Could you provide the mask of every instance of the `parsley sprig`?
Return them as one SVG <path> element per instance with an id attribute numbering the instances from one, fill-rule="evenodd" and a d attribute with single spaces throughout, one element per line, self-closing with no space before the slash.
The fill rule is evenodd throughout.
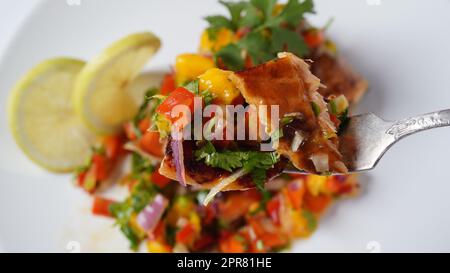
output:
<path id="1" fill-rule="evenodd" d="M 216 62 L 222 62 L 228 69 L 235 70 L 240 70 L 244 68 L 245 62 L 245 56 L 249 56 L 254 65 L 260 64 L 275 58 L 278 52 L 283 51 L 289 51 L 301 57 L 308 53 L 308 48 L 297 29 L 307 13 L 313 13 L 314 5 L 312 0 L 290 0 L 279 12 L 275 12 L 278 0 L 252 0 L 238 2 L 218 1 L 228 9 L 230 16 L 226 17 L 221 15 L 210 16 L 205 18 L 209 25 L 208 32 L 211 39 L 215 39 L 219 30 L 223 28 L 229 29 L 235 32 L 243 28 L 249 29 L 248 33 L 237 42 L 228 45 L 215 52 L 214 55 Z"/>

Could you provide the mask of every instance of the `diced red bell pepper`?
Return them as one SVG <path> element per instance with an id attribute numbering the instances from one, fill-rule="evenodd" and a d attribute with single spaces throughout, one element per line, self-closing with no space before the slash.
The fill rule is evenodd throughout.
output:
<path id="1" fill-rule="evenodd" d="M 158 186 L 158 187 L 163 188 L 171 182 L 171 179 L 168 178 L 160 174 L 159 170 L 155 170 L 152 174 L 151 179 L 152 182 Z"/>
<path id="2" fill-rule="evenodd" d="M 109 209 L 110 205 L 116 203 L 115 201 L 108 199 L 96 196 L 93 201 L 92 212 L 95 215 L 110 217 L 112 217 L 112 216 Z"/>
<path id="3" fill-rule="evenodd" d="M 162 95 L 167 95 L 171 93 L 171 92 L 175 90 L 176 86 L 175 78 L 173 74 L 166 74 L 162 82 L 160 91 Z"/>
<path id="4" fill-rule="evenodd" d="M 304 201 L 305 203 L 305 207 L 311 211 L 315 213 L 321 213 L 328 207 L 331 202 L 331 197 L 330 197 L 326 195 L 322 195 L 314 196 L 308 193 L 306 193 Z"/>
<path id="5" fill-rule="evenodd" d="M 236 235 L 232 235 L 221 239 L 219 243 L 219 248 L 221 252 L 226 253 L 242 253 L 246 252 L 247 248 L 248 248 L 244 238 L 242 236 Z"/>
<path id="6" fill-rule="evenodd" d="M 187 245 L 193 242 L 194 240 L 195 230 L 192 224 L 188 223 L 181 229 L 176 233 L 176 242 L 179 243 Z"/>
<path id="7" fill-rule="evenodd" d="M 107 161 L 105 157 L 105 156 L 98 154 L 94 154 L 92 158 L 92 164 L 91 169 L 92 167 L 97 181 L 101 181 L 106 179 L 108 175 L 107 165 Z"/>
<path id="8" fill-rule="evenodd" d="M 156 110 L 156 112 L 164 116 L 173 123 L 179 119 L 182 118 L 181 115 L 177 117 L 172 117 L 171 114 L 172 110 L 175 106 L 182 105 L 187 106 L 192 114 L 194 110 L 194 99 L 195 95 L 191 92 L 183 87 L 179 87 L 172 92 L 169 97 L 164 100 L 158 107 Z"/>

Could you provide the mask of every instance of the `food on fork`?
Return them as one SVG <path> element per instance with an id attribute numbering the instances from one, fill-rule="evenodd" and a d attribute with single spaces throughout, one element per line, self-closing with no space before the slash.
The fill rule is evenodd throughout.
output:
<path id="1" fill-rule="evenodd" d="M 197 78 L 197 89 L 192 93 L 183 88 L 176 89 L 173 93 L 163 100 L 157 109 L 154 120 L 165 120 L 165 130 L 157 126 L 159 132 L 168 136 L 165 155 L 160 169 L 160 173 L 183 184 L 195 185 L 201 188 L 211 188 L 212 194 L 225 190 L 232 190 L 252 188 L 262 184 L 281 173 L 286 165 L 291 163 L 297 168 L 314 173 L 346 173 L 347 169 L 338 150 L 338 140 L 337 133 L 341 119 L 346 118 L 348 105 L 346 98 L 342 96 L 327 103 L 317 91 L 321 85 L 320 80 L 309 71 L 309 65 L 291 53 L 280 53 L 279 58 L 249 69 L 237 72 L 220 70 L 215 68 L 208 70 Z M 276 138 L 278 148 L 272 152 L 261 152 L 261 141 L 247 139 L 239 140 L 235 138 L 223 140 L 223 133 L 206 142 L 187 139 L 175 140 L 168 129 L 173 127 L 178 120 L 173 120 L 170 110 L 181 104 L 192 106 L 194 102 L 194 95 L 208 90 L 220 94 L 233 94 L 233 100 L 240 97 L 240 102 L 235 105 L 276 106 L 279 112 L 276 117 L 258 113 L 258 127 L 266 127 L 270 124 L 280 125 L 277 130 L 272 132 L 272 142 Z M 220 103 L 219 107 L 225 108 L 224 101 L 233 102 L 228 95 L 225 99 L 220 97 L 213 98 L 212 102 Z M 231 124 L 227 123 L 221 130 L 226 131 L 228 126 L 237 127 L 239 117 Z M 208 83 L 205 88 L 200 83 L 206 79 Z M 251 117 L 247 117 L 246 124 L 250 123 Z M 214 122 L 214 117 L 205 122 Z M 195 117 L 188 117 L 192 122 Z M 193 122 L 183 126 L 191 126 Z"/>
<path id="2" fill-rule="evenodd" d="M 348 104 L 344 101 L 344 107 L 337 109 L 326 103 L 324 99 L 317 91 L 321 84 L 319 79 L 310 72 L 308 64 L 291 53 L 279 53 L 279 58 L 248 70 L 239 72 L 231 76 L 232 81 L 241 92 L 247 103 L 258 105 L 279 105 L 279 117 L 290 119 L 282 126 L 283 133 L 277 150 L 280 155 L 286 156 L 296 168 L 313 173 L 325 173 L 329 172 L 340 173 L 346 173 L 347 169 L 342 161 L 342 156 L 338 150 L 339 142 L 337 135 L 340 122 L 336 117 L 345 118 L 342 114 L 346 113 Z M 271 124 L 272 120 L 261 120 L 265 124 Z M 335 117 L 333 123 L 328 108 Z M 259 118 L 266 118 L 263 114 Z M 340 98 L 345 101 L 345 97 Z"/>

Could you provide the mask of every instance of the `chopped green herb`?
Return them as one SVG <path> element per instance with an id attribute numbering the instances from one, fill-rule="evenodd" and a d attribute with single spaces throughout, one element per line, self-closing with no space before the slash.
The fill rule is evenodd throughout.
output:
<path id="1" fill-rule="evenodd" d="M 147 174 L 154 172 L 154 168 L 150 161 L 143 157 L 137 153 L 132 153 L 131 163 L 132 169 L 132 175 L 136 178 L 140 175 L 144 173 Z"/>
<path id="2" fill-rule="evenodd" d="M 244 61 L 241 54 L 241 48 L 240 48 L 235 44 L 230 44 L 226 46 L 225 46 L 215 53 L 214 57 L 217 64 L 219 60 L 224 63 L 227 67 L 229 69 L 236 71 L 242 70 L 244 67 Z"/>
<path id="3" fill-rule="evenodd" d="M 289 124 L 294 121 L 295 117 L 293 116 L 284 116 L 281 120 L 281 124 L 283 127 L 288 124 Z"/>
<path id="4" fill-rule="evenodd" d="M 139 233 L 131 227 L 130 221 L 133 214 L 138 213 L 149 204 L 157 193 L 157 188 L 152 184 L 148 178 L 148 175 L 155 169 L 146 159 L 135 153 L 132 154 L 132 172 L 133 178 L 138 180 L 138 182 L 133 188 L 129 197 L 122 202 L 112 204 L 109 208 L 112 216 L 116 219 L 116 223 L 120 228 L 122 232 L 130 242 L 130 246 L 133 250 L 137 250 L 138 245 L 143 238 L 143 235 Z"/>
<path id="5" fill-rule="evenodd" d="M 248 155 L 242 152 L 226 151 L 221 152 L 217 152 L 215 148 L 211 142 L 207 142 L 203 147 L 195 152 L 195 154 L 197 161 L 203 160 L 209 166 L 223 169 L 231 172 L 235 169 L 243 167 L 243 163 L 244 157 Z"/>
<path id="6" fill-rule="evenodd" d="M 201 92 L 201 95 L 203 98 L 205 105 L 210 105 L 216 97 L 211 91 L 207 90 Z"/>
<path id="7" fill-rule="evenodd" d="M 302 212 L 303 217 L 307 220 L 307 224 L 308 230 L 312 232 L 313 231 L 317 228 L 317 222 L 316 218 L 313 213 L 308 210 L 303 209 Z"/>
<path id="8" fill-rule="evenodd" d="M 321 112 L 321 110 L 319 106 L 319 105 L 314 102 L 311 102 L 311 106 L 313 111 L 315 115 L 315 116 L 319 116 Z"/>
<path id="9" fill-rule="evenodd" d="M 205 18 L 210 24 L 208 31 L 213 39 L 220 28 L 226 28 L 235 31 L 241 27 L 247 27 L 251 30 L 239 41 L 235 44 L 231 44 L 214 53 L 216 62 L 221 61 L 228 69 L 235 70 L 241 70 L 245 64 L 243 52 L 251 58 L 254 65 L 258 65 L 276 57 L 277 53 L 281 51 L 289 51 L 296 54 L 301 57 L 308 53 L 308 49 L 301 35 L 298 33 L 297 28 L 307 13 L 313 13 L 314 6 L 312 0 L 290 0 L 279 13 L 274 13 L 278 0 L 251 0 L 238 2 L 220 1 L 228 10 L 230 14 L 230 18 L 223 16 L 213 16 Z"/>
<path id="10" fill-rule="evenodd" d="M 251 175 L 256 187 L 262 192 L 264 201 L 270 199 L 270 194 L 265 189 L 264 185 L 267 177 L 266 175 L 266 171 L 274 166 L 279 160 L 279 156 L 274 152 L 243 151 L 217 151 L 211 142 L 207 142 L 205 145 L 195 152 L 196 160 L 199 161 L 203 160 L 208 166 L 219 168 L 232 172 L 234 169 L 242 168 Z"/>
<path id="11" fill-rule="evenodd" d="M 199 81 L 197 78 L 196 80 L 190 81 L 184 84 L 183 87 L 189 91 L 197 95 L 199 95 Z"/>

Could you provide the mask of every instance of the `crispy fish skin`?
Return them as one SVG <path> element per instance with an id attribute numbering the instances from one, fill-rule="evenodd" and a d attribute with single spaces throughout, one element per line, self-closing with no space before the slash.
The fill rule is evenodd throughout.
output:
<path id="1" fill-rule="evenodd" d="M 316 50 L 308 57 L 313 61 L 311 64 L 311 72 L 319 78 L 324 85 L 317 91 L 325 97 L 332 95 L 338 96 L 343 95 L 349 100 L 350 104 L 355 104 L 359 102 L 368 89 L 368 82 L 360 75 L 356 73 L 353 69 L 341 56 L 322 51 Z"/>
<path id="2" fill-rule="evenodd" d="M 338 145 L 338 138 L 328 139 L 324 135 L 328 125 L 335 133 L 336 129 L 330 120 L 325 102 L 322 97 L 317 91 L 321 85 L 320 80 L 310 72 L 308 63 L 290 53 L 280 53 L 279 58 L 261 65 L 230 75 L 230 79 L 240 91 L 247 102 L 256 106 L 267 105 L 278 105 L 280 110 L 280 118 L 290 113 L 300 113 L 301 121 L 294 130 L 299 130 L 305 139 L 297 151 L 293 151 L 291 147 L 293 139 L 285 137 L 281 138 L 277 151 L 288 158 L 298 168 L 313 173 L 321 173 L 311 159 L 316 155 L 328 155 L 328 171 L 341 172 L 347 171 L 338 162 L 342 162 L 342 156 L 337 149 Z M 320 107 L 321 112 L 317 117 L 312 106 L 312 102 Z M 268 120 L 260 116 L 260 123 L 265 124 L 272 124 L 269 116 Z"/>

